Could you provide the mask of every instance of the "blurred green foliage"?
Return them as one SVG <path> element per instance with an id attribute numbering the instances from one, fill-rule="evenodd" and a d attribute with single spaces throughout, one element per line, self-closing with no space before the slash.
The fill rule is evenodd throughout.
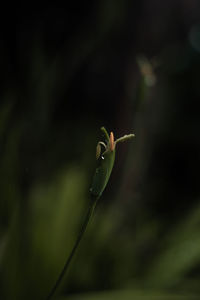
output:
<path id="1" fill-rule="evenodd" d="M 103 1 L 80 3 L 75 7 L 62 8 L 50 5 L 46 8 L 34 9 L 24 14 L 16 8 L 10 17 L 14 25 L 6 28 L 2 36 L 1 50 L 2 76 L 0 111 L 0 298 L 6 300 L 21 299 L 45 299 L 64 264 L 78 233 L 89 202 L 89 189 L 95 166 L 95 149 L 100 133 L 99 129 L 103 124 L 118 137 L 132 131 L 137 135 L 133 143 L 118 148 L 114 171 L 84 238 L 62 285 L 58 299 L 197 299 L 200 292 L 200 218 L 199 195 L 200 139 L 199 98 L 200 94 L 199 79 L 200 56 L 199 49 L 199 4 L 194 2 L 180 1 L 162 3 L 158 1 L 128 1 Z M 143 65 L 137 66 L 138 57 L 143 57 Z"/>

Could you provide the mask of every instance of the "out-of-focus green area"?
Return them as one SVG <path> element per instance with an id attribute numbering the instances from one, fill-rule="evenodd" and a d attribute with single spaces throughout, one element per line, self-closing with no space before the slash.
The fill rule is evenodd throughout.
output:
<path id="1" fill-rule="evenodd" d="M 200 9 L 198 1 L 121 1 L 98 1 L 68 2 L 65 6 L 29 7 L 2 8 L 2 35 L 0 47 L 1 75 L 0 100 L 0 300 L 45 299 L 58 276 L 77 236 L 89 203 L 89 188 L 96 164 L 95 157 L 96 143 L 103 138 L 99 128 L 103 125 L 118 137 L 124 134 L 134 132 L 137 138 L 118 147 L 114 169 L 107 187 L 99 203 L 82 242 L 57 295 L 58 299 L 84 300 L 131 299 L 198 299 L 200 292 L 200 198 L 199 180 L 200 158 L 200 22 Z"/>

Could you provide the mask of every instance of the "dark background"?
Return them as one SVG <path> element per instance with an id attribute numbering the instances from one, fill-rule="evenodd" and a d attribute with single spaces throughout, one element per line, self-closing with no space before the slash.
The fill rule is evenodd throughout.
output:
<path id="1" fill-rule="evenodd" d="M 127 0 L 67 1 L 63 6 L 52 4 L 42 6 L 30 1 L 25 5 L 2 5 L 0 16 L 0 82 L 0 299 L 6 300 L 21 299 L 45 299 L 57 277 L 74 242 L 89 202 L 89 189 L 95 166 L 95 148 L 98 141 L 103 139 L 99 128 L 103 125 L 118 137 L 126 133 L 135 132 L 136 138 L 119 146 L 113 173 L 68 273 L 58 294 L 67 299 L 149 299 L 154 299 L 155 295 L 160 299 L 174 299 L 175 295 L 189 299 L 200 294 L 200 210 L 199 193 L 200 143 L 200 5 L 198 0 L 170 0 L 166 1 L 152 0 L 131 1 Z"/>

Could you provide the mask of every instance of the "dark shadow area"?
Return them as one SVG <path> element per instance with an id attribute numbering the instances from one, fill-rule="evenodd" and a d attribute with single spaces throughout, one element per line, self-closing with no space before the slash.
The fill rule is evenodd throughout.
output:
<path id="1" fill-rule="evenodd" d="M 89 188 L 96 164 L 95 155 L 97 142 L 103 138 L 99 128 L 103 125 L 117 137 L 133 132 L 137 136 L 132 142 L 122 144 L 117 150 L 115 166 L 112 175 L 87 231 L 58 294 L 63 299 L 116 299 L 173 299 L 179 296 L 189 300 L 199 296 L 200 290 L 200 195 L 199 183 L 200 153 L 200 5 L 198 0 L 150 1 L 110 0 L 65 2 L 62 6 L 50 4 L 44 6 L 29 2 L 24 6 L 2 6 L 0 17 L 1 32 L 0 47 L 0 225 L 0 300 L 45 299 L 56 279 L 76 238 L 89 201 Z"/>

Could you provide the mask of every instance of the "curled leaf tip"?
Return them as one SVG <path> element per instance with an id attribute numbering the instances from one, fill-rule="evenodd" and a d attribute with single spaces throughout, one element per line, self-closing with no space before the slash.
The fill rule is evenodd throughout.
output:
<path id="1" fill-rule="evenodd" d="M 102 125 L 101 130 L 104 134 L 106 138 L 106 139 L 109 143 L 109 135 L 105 127 L 103 126 Z"/>
<path id="2" fill-rule="evenodd" d="M 117 139 L 115 143 L 117 144 L 119 142 L 123 142 L 127 140 L 131 139 L 135 137 L 135 134 L 131 133 L 133 134 L 128 134 L 121 137 Z"/>

